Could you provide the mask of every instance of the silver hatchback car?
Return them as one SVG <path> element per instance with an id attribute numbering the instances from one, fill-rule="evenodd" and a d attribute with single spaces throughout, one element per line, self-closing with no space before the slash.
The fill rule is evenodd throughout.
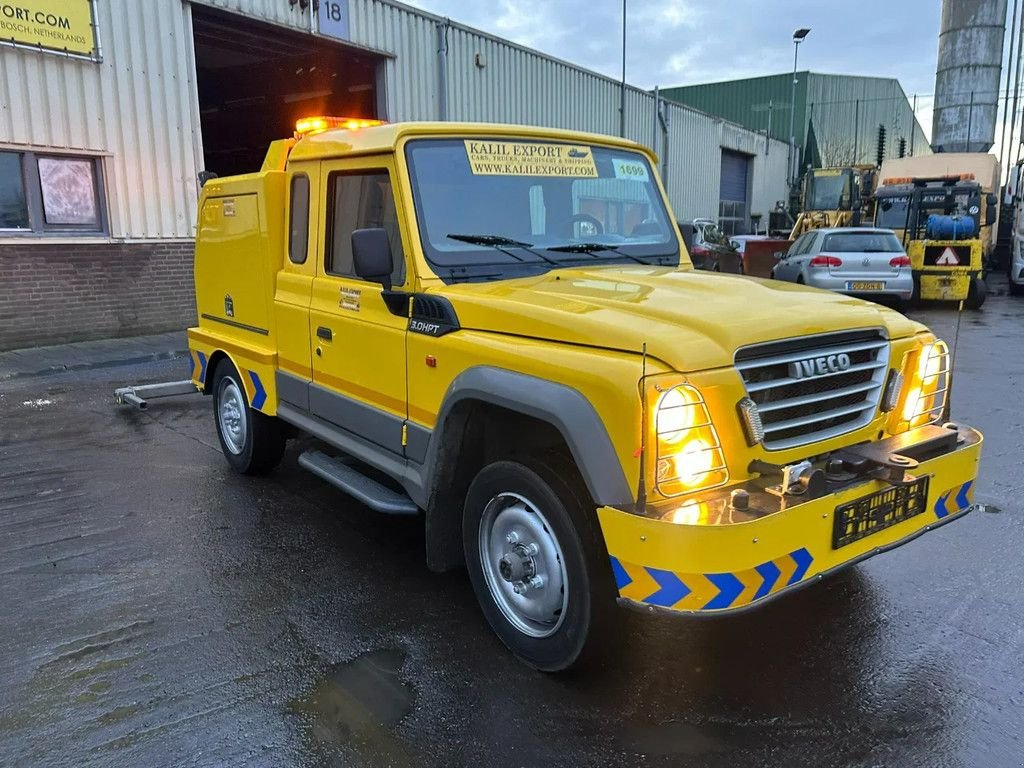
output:
<path id="1" fill-rule="evenodd" d="M 891 229 L 851 228 L 815 229 L 800 236 L 774 266 L 771 277 L 775 279 L 799 283 L 819 288 L 876 299 L 887 298 L 900 302 L 912 299 L 914 287 L 910 261 L 897 237 Z"/>

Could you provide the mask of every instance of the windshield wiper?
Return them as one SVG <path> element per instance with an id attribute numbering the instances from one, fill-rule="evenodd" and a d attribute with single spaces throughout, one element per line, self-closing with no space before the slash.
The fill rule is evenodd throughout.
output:
<path id="1" fill-rule="evenodd" d="M 558 265 L 557 261 L 549 258 L 533 248 L 532 244 L 498 235 L 486 234 L 475 234 L 447 233 L 447 238 L 472 244 L 489 246 L 497 249 L 521 262 L 525 261 L 507 249 L 513 247 L 523 249 L 552 265 Z"/>
<path id="2" fill-rule="evenodd" d="M 548 251 L 571 253 L 586 253 L 598 259 L 597 253 L 603 251 L 611 251 L 619 255 L 646 266 L 651 266 L 650 262 L 645 261 L 640 258 L 622 251 L 615 246 L 603 243 L 590 243 L 585 242 L 546 247 Z"/>
<path id="3" fill-rule="evenodd" d="M 485 234 L 471 234 L 447 233 L 447 238 L 472 244 L 496 246 L 503 246 L 527 248 L 531 247 L 532 244 L 497 235 Z"/>

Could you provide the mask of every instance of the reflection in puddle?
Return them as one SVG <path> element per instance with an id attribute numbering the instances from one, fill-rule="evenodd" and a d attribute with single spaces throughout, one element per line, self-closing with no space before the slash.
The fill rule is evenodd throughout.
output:
<path id="1" fill-rule="evenodd" d="M 415 692 L 410 685 L 400 680 L 399 675 L 406 656 L 404 650 L 386 649 L 366 653 L 330 668 L 327 673 L 307 694 L 291 702 L 291 709 L 310 717 L 313 739 L 326 745 L 375 746 L 385 748 L 396 741 L 390 732 L 413 708 Z"/>

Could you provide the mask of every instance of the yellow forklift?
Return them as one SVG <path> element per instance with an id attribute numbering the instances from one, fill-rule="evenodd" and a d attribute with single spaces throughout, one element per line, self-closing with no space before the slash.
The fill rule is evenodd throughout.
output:
<path id="1" fill-rule="evenodd" d="M 963 301 L 967 309 L 979 309 L 984 302 L 987 291 L 984 279 L 982 227 L 996 222 L 996 195 L 985 193 L 970 173 L 962 175 L 921 178 L 886 178 L 875 194 L 875 226 L 893 229 L 900 236 L 913 270 L 915 300 Z"/>

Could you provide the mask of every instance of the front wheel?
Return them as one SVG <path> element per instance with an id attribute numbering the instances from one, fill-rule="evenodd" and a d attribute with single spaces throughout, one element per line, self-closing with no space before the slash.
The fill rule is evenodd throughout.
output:
<path id="1" fill-rule="evenodd" d="M 977 310 L 984 304 L 987 294 L 987 286 L 983 279 L 979 277 L 972 277 L 969 287 L 968 294 L 965 301 L 965 308 L 972 310 Z"/>
<path id="2" fill-rule="evenodd" d="M 1010 295 L 1016 297 L 1024 296 L 1024 284 L 1016 283 L 1012 279 L 1008 281 L 1009 293 Z"/>
<path id="3" fill-rule="evenodd" d="M 240 374 L 232 363 L 226 359 L 218 363 L 213 380 L 213 393 L 215 421 L 219 440 L 226 459 L 233 469 L 241 474 L 256 475 L 269 473 L 280 462 L 286 443 L 284 433 L 278 420 L 250 408 Z"/>
<path id="4" fill-rule="evenodd" d="M 492 629 L 512 652 L 531 667 L 548 672 L 563 671 L 590 657 L 606 632 L 597 629 L 614 609 L 610 568 L 593 512 L 581 500 L 584 494 L 572 488 L 562 475 L 541 464 L 529 467 L 514 461 L 498 461 L 483 468 L 469 487 L 463 518 L 463 538 L 468 571 L 478 601 Z"/>

